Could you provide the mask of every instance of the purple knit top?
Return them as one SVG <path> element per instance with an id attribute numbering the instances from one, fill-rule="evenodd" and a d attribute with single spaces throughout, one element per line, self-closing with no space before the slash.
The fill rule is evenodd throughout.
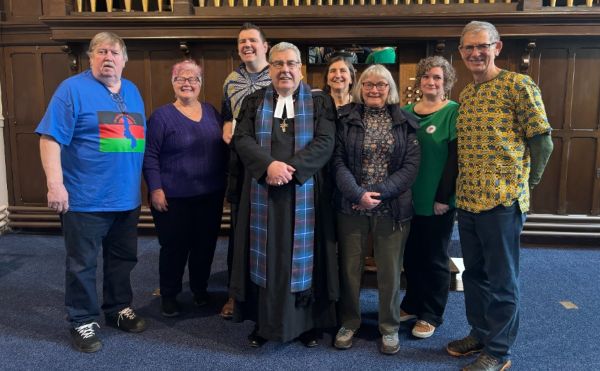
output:
<path id="1" fill-rule="evenodd" d="M 223 121 L 220 115 L 213 106 L 207 103 L 202 103 L 202 117 L 199 122 L 191 120 L 183 114 L 172 104 L 165 105 L 154 111 L 147 122 L 146 147 L 143 166 L 143 173 L 150 192 L 162 188 L 167 197 L 188 197 L 207 194 L 223 190 L 226 185 L 226 174 L 228 149 L 222 138 L 222 129 Z"/>

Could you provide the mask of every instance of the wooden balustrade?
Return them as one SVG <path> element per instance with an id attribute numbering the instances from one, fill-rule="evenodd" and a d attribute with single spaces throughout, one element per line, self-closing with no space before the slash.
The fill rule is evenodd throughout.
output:
<path id="1" fill-rule="evenodd" d="M 257 7 L 298 7 L 325 6 L 329 7 L 338 6 L 395 6 L 410 5 L 414 6 L 427 5 L 447 6 L 452 5 L 494 4 L 501 3 L 509 4 L 518 2 L 518 0 L 198 0 L 194 1 L 190 0 L 190 4 L 198 8 L 216 8 L 225 7 L 234 8 Z M 120 11 L 125 12 L 139 11 L 147 13 L 152 6 L 152 11 L 173 11 L 175 0 L 141 0 L 142 9 L 132 9 L 132 0 L 104 0 L 106 7 L 106 12 Z M 562 7 L 566 8 L 581 7 L 600 7 L 600 0 L 550 0 L 541 7 Z M 74 8 L 78 12 L 104 12 L 98 10 L 98 0 L 75 0 Z"/>
<path id="2" fill-rule="evenodd" d="M 106 12 L 112 12 L 115 10 L 129 12 L 137 10 L 141 10 L 143 12 L 148 12 L 151 4 L 155 4 L 157 12 L 163 12 L 165 9 L 165 2 L 169 7 L 169 11 L 173 11 L 175 0 L 153 0 L 152 2 L 149 0 L 141 0 L 142 9 L 132 9 L 132 0 L 105 0 L 106 8 Z M 74 9 L 80 13 L 88 9 L 93 13 L 97 12 L 97 0 L 77 0 Z M 118 3 L 118 8 L 115 8 L 116 3 Z M 236 0 L 230 0 L 231 3 Z"/>

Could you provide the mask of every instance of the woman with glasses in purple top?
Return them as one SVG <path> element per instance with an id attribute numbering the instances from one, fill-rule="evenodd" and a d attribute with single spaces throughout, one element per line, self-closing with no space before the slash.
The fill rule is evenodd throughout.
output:
<path id="1" fill-rule="evenodd" d="M 181 307 L 176 298 L 181 291 L 183 274 L 187 262 L 189 273 L 189 283 L 196 306 L 204 306 L 208 301 L 207 284 L 221 222 L 224 192 L 226 183 L 227 148 L 222 139 L 222 118 L 213 106 L 198 100 L 202 85 L 202 70 L 194 61 L 186 60 L 174 65 L 172 69 L 172 85 L 176 98 L 174 102 L 161 107 L 153 112 L 147 123 L 147 140 L 143 171 L 148 187 L 152 213 L 161 247 L 159 259 L 159 267 L 161 302 L 161 314 L 166 317 L 175 317 L 181 313 Z"/>

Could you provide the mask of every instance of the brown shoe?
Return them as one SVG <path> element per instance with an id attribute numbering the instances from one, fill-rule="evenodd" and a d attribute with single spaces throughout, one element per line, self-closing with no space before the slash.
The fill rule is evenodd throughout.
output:
<path id="1" fill-rule="evenodd" d="M 234 299 L 230 297 L 223 307 L 220 313 L 220 316 L 225 319 L 230 319 L 233 317 L 234 305 Z"/>
<path id="2" fill-rule="evenodd" d="M 432 336 L 436 328 L 436 327 L 426 321 L 422 320 L 417 320 L 412 330 L 412 335 L 418 338 L 422 338 L 423 339 Z"/>
<path id="3" fill-rule="evenodd" d="M 400 322 L 404 322 L 409 321 L 413 319 L 415 319 L 418 317 L 414 314 L 410 314 L 401 309 L 400 312 Z"/>

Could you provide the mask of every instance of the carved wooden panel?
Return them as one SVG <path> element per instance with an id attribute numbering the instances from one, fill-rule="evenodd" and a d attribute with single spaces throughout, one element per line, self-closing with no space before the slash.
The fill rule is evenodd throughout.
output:
<path id="1" fill-rule="evenodd" d="M 600 215 L 600 143 L 600 108 L 600 71 L 597 67 L 600 50 L 594 40 L 544 40 L 539 42 L 533 58 L 533 76 L 537 77 L 553 131 L 555 148 L 541 184 L 536 189 L 534 204 L 536 212 L 542 211 L 547 213 Z M 548 202 L 553 202 L 554 198 L 559 200 L 556 210 L 550 208 Z"/>
<path id="2" fill-rule="evenodd" d="M 37 22 L 38 17 L 43 14 L 42 9 L 42 1 L 38 0 L 4 0 L 7 1 L 7 8 L 6 10 L 8 19 L 15 21 L 26 21 Z"/>
<path id="3" fill-rule="evenodd" d="M 561 154 L 563 151 L 563 143 L 561 138 L 557 138 L 553 138 L 554 147 L 554 151 L 546 167 L 541 183 L 535 187 L 531 195 L 531 212 L 534 213 L 555 214 L 559 209 L 559 203 L 560 199 L 559 194 L 561 174 Z"/>
<path id="4" fill-rule="evenodd" d="M 10 157 L 11 163 L 8 169 L 12 182 L 9 186 L 9 195 L 12 205 L 45 205 L 45 179 L 39 157 L 38 136 L 33 133 L 45 111 L 46 106 L 58 84 L 70 75 L 67 56 L 57 47 L 10 47 L 5 49 L 6 82 L 7 90 L 12 93 L 7 94 L 6 121 L 8 138 L 11 152 Z"/>
<path id="5" fill-rule="evenodd" d="M 232 47 L 235 43 L 232 39 L 232 44 L 220 45 L 193 45 L 191 54 L 194 59 L 202 65 L 203 69 L 203 83 L 201 100 L 211 104 L 220 111 L 223 92 L 223 84 L 225 79 L 230 72 L 238 66 L 239 61 L 236 54 L 232 53 Z"/>
<path id="6" fill-rule="evenodd" d="M 600 128 L 599 122 L 600 116 L 600 75 L 599 70 L 600 52 L 600 48 L 594 48 L 582 47 L 575 49 L 574 55 L 574 68 L 573 91 L 573 97 L 572 101 L 574 105 L 572 113 L 572 129 L 577 130 L 596 130 Z"/>
<path id="7" fill-rule="evenodd" d="M 594 138 L 585 138 L 577 137 L 570 140 L 568 148 L 569 154 L 567 164 L 568 168 L 567 177 L 567 188 L 568 196 L 565 208 L 566 214 L 591 214 L 592 205 L 596 163 L 597 140 Z"/>
<path id="8" fill-rule="evenodd" d="M 568 48 L 549 48 L 540 51 L 538 58 L 535 62 L 539 65 L 540 59 L 543 60 L 543 68 L 537 68 L 538 72 L 533 77 L 537 82 L 541 90 L 549 122 L 554 129 L 559 129 L 564 128 L 566 115 L 565 109 L 566 109 L 565 103 L 569 86 L 568 82 L 569 72 L 568 66 L 569 54 Z"/>
<path id="9" fill-rule="evenodd" d="M 177 50 L 173 48 L 170 50 L 154 50 L 148 52 L 149 66 L 149 70 L 147 74 L 151 83 L 149 84 L 152 89 L 148 92 L 149 96 L 145 97 L 148 112 L 151 112 L 163 105 L 174 102 L 174 94 L 171 79 L 171 70 L 173 65 L 181 60 L 182 54 Z"/>

